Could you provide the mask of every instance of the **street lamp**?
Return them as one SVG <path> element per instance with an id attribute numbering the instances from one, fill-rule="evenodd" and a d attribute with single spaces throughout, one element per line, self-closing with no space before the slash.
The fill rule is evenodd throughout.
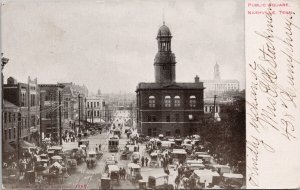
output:
<path id="1" fill-rule="evenodd" d="M 3 153 L 3 151 L 4 139 L 2 135 L 3 135 L 4 122 L 3 121 L 3 107 L 4 109 L 3 102 L 4 98 L 4 94 L 3 90 L 4 92 L 3 83 L 4 85 L 3 79 L 4 81 L 3 72 L 4 66 L 8 63 L 9 59 L 4 57 L 3 58 L 3 53 L 1 53 L 1 92 L 2 90 L 1 95 L 1 110 L 2 108 L 1 117 L 1 123 L 2 129 L 0 131 L 1 131 L 2 143 L 1 149 L 1 153 Z M 2 157 L 1 155 L 0 167 L 2 168 Z M 2 179 L 0 182 L 2 183 Z"/>

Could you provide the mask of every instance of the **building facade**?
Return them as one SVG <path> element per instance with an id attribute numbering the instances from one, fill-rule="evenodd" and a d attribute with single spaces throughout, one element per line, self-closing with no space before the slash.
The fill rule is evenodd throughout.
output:
<path id="1" fill-rule="evenodd" d="M 85 104 L 87 116 L 86 120 L 91 123 L 100 123 L 105 121 L 104 119 L 105 117 L 104 102 L 100 94 L 98 94 L 95 96 L 87 97 L 86 100 Z"/>
<path id="2" fill-rule="evenodd" d="M 5 144 L 9 144 L 9 146 L 14 147 L 16 147 L 17 144 L 18 130 L 20 130 L 19 134 L 20 134 L 19 140 L 20 139 L 26 138 L 28 134 L 26 128 L 20 125 L 21 114 L 20 113 L 20 108 L 12 103 L 5 100 L 2 102 L 4 103 L 3 110 L 3 125 L 4 123 L 3 132 L 3 143 Z M 6 146 L 4 146 L 4 152 L 10 152 L 9 150 L 5 150 L 5 147 L 8 147 Z"/>
<path id="3" fill-rule="evenodd" d="M 203 80 L 204 85 L 205 89 L 204 96 L 205 99 L 213 99 L 214 95 L 216 95 L 223 100 L 231 99 L 229 98 L 233 96 L 231 95 L 239 92 L 239 88 L 240 88 L 238 80 L 225 80 L 221 79 L 220 72 L 220 67 L 218 63 L 216 63 L 214 67 L 214 76 L 213 80 Z"/>
<path id="4" fill-rule="evenodd" d="M 41 95 L 41 127 L 42 137 L 45 138 L 52 138 L 55 142 L 55 140 L 58 141 L 60 133 L 60 118 L 62 123 L 63 119 L 64 121 L 63 106 L 63 90 L 64 86 L 60 84 L 40 84 L 39 87 L 40 87 Z M 59 108 L 61 104 L 61 118 L 59 115 Z"/>
<path id="5" fill-rule="evenodd" d="M 160 134 L 167 136 L 184 136 L 193 134 L 200 130 L 203 122 L 202 117 L 204 113 L 203 110 L 203 93 L 204 87 L 198 76 L 195 77 L 195 81 L 192 83 L 180 83 L 176 82 L 176 61 L 174 53 L 171 50 L 171 42 L 172 36 L 168 27 L 164 24 L 159 29 L 157 36 L 158 47 L 158 51 L 155 57 L 154 61 L 155 79 L 155 83 L 139 83 L 136 90 L 137 108 L 137 126 L 140 133 L 149 136 L 157 136 Z"/>
<path id="6" fill-rule="evenodd" d="M 39 107 L 39 87 L 36 79 L 32 80 L 29 76 L 27 83 L 21 83 L 17 82 L 14 78 L 10 77 L 7 80 L 7 84 L 4 85 L 4 99 L 10 102 L 20 108 L 21 120 L 21 129 L 25 128 L 27 130 L 27 134 L 23 133 L 22 135 L 24 140 L 37 144 L 39 143 L 40 118 Z"/>

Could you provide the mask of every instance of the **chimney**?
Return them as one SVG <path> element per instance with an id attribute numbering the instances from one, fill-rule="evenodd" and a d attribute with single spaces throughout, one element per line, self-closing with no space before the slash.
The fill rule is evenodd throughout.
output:
<path id="1" fill-rule="evenodd" d="M 16 85 L 17 84 L 17 80 L 12 77 L 9 77 L 7 80 L 7 84 L 10 85 Z"/>
<path id="2" fill-rule="evenodd" d="M 195 83 L 199 83 L 200 81 L 198 75 L 196 75 L 195 79 Z"/>

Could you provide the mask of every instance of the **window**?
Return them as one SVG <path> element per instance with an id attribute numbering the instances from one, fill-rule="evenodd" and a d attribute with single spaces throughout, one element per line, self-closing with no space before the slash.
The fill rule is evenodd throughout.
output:
<path id="1" fill-rule="evenodd" d="M 151 122 L 151 116 L 149 114 L 148 118 L 148 122 Z"/>
<path id="2" fill-rule="evenodd" d="M 35 126 L 35 116 L 31 116 L 31 126 Z"/>
<path id="3" fill-rule="evenodd" d="M 26 104 L 24 103 L 26 102 L 25 97 L 26 92 L 22 91 L 24 92 L 21 92 L 21 105 L 23 108 Z"/>
<path id="4" fill-rule="evenodd" d="M 97 107 L 101 106 L 100 105 L 99 101 L 98 103 L 97 101 Z"/>
<path id="5" fill-rule="evenodd" d="M 152 121 L 155 122 L 156 122 L 156 116 L 154 114 L 152 117 Z"/>
<path id="6" fill-rule="evenodd" d="M 88 118 L 90 115 L 90 111 L 88 111 L 87 114 Z"/>
<path id="7" fill-rule="evenodd" d="M 166 136 L 171 136 L 171 131 L 166 131 Z"/>
<path id="8" fill-rule="evenodd" d="M 180 107 L 180 96 L 175 96 L 174 99 L 174 106 L 176 107 Z"/>
<path id="9" fill-rule="evenodd" d="M 100 111 L 98 109 L 97 113 L 97 116 L 100 117 Z"/>
<path id="10" fill-rule="evenodd" d="M 94 107 L 96 107 L 96 102 L 94 102 Z"/>
<path id="11" fill-rule="evenodd" d="M 152 129 L 150 128 L 148 128 L 148 136 L 152 136 Z"/>
<path id="12" fill-rule="evenodd" d="M 11 113 L 9 111 L 9 120 L 8 120 L 10 124 L 11 120 Z"/>
<path id="13" fill-rule="evenodd" d="M 194 119 L 193 115 L 191 114 L 189 114 L 188 117 L 190 121 Z"/>
<path id="14" fill-rule="evenodd" d="M 170 122 L 170 116 L 168 116 L 170 115 L 166 116 L 166 122 Z"/>
<path id="15" fill-rule="evenodd" d="M 16 129 L 14 127 L 13 131 L 14 135 L 13 134 L 14 137 L 12 138 L 16 138 Z"/>
<path id="16" fill-rule="evenodd" d="M 7 140 L 7 131 L 6 128 L 4 134 L 5 132 L 5 140 Z"/>
<path id="17" fill-rule="evenodd" d="M 171 97 L 169 96 L 165 96 L 165 101 L 164 99 L 165 107 L 171 107 Z"/>
<path id="18" fill-rule="evenodd" d="M 157 136 L 157 130 L 158 129 L 154 128 L 152 130 L 152 136 Z"/>
<path id="19" fill-rule="evenodd" d="M 9 129 L 9 139 L 11 139 L 11 129 Z"/>
<path id="20" fill-rule="evenodd" d="M 175 117 L 175 121 L 178 122 L 179 122 L 180 117 L 179 114 L 176 114 Z"/>
<path id="21" fill-rule="evenodd" d="M 7 121 L 7 112 L 5 112 L 4 115 L 4 123 L 8 122 Z"/>
<path id="22" fill-rule="evenodd" d="M 87 108 L 89 108 L 89 104 L 90 105 L 88 101 L 87 103 Z"/>
<path id="23" fill-rule="evenodd" d="M 154 96 L 150 96 L 149 99 L 149 106 L 150 108 L 154 108 L 155 106 L 155 97 Z"/>
<path id="24" fill-rule="evenodd" d="M 94 116 L 96 116 L 96 111 L 94 111 Z"/>
<path id="25" fill-rule="evenodd" d="M 31 107 L 35 106 L 35 94 L 31 94 L 30 97 L 31 99 L 30 103 L 31 101 Z"/>
<path id="26" fill-rule="evenodd" d="M 194 96 L 190 96 L 190 107 L 196 107 L 196 97 Z"/>

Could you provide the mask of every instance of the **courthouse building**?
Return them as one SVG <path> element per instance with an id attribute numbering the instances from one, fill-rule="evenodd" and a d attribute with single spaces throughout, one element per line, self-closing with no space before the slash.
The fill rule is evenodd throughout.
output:
<path id="1" fill-rule="evenodd" d="M 203 80 L 204 86 L 205 87 L 204 98 L 207 100 L 211 99 L 212 100 L 214 95 L 216 95 L 220 98 L 224 100 L 228 99 L 235 95 L 235 94 L 239 92 L 239 81 L 234 79 L 231 79 L 227 80 L 221 79 L 220 68 L 219 64 L 217 62 L 214 67 L 214 76 L 212 80 Z"/>
<path id="2" fill-rule="evenodd" d="M 176 82 L 176 62 L 174 53 L 171 50 L 171 42 L 172 36 L 168 27 L 164 24 L 159 29 L 157 36 L 158 50 L 154 60 L 155 82 L 151 83 L 139 83 L 136 90 L 137 102 L 137 123 L 139 132 L 148 136 L 157 136 L 160 134 L 167 136 L 180 136 L 193 134 L 201 129 L 203 112 L 203 95 L 204 87 L 198 76 L 195 77 L 195 81 L 192 83 L 182 83 Z"/>

